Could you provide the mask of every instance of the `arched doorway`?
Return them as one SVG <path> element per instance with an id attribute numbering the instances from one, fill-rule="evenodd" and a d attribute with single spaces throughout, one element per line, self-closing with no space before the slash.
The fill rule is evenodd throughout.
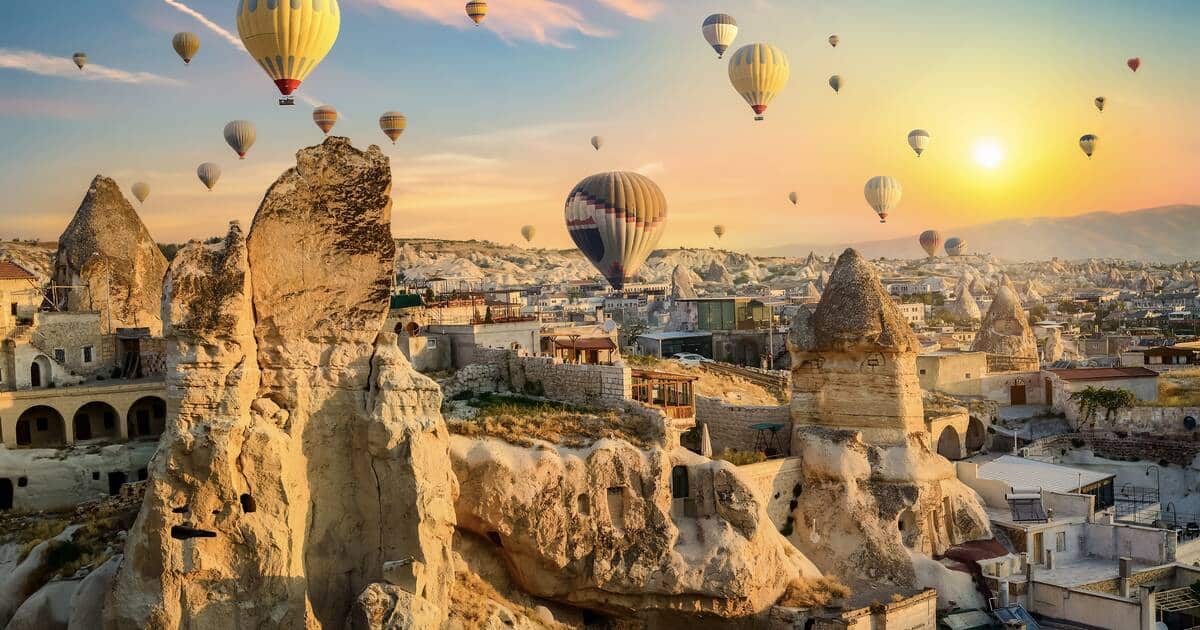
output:
<path id="1" fill-rule="evenodd" d="M 983 447 L 985 442 L 986 432 L 983 424 L 979 419 L 972 417 L 969 421 L 965 438 L 965 444 L 967 453 L 974 453 L 980 451 Z"/>
<path id="2" fill-rule="evenodd" d="M 52 381 L 52 371 L 49 359 L 43 355 L 39 355 L 30 363 L 30 381 L 31 387 L 38 388 L 47 387 Z"/>
<path id="3" fill-rule="evenodd" d="M 65 421 L 59 412 L 51 407 L 43 405 L 39 405 L 31 408 L 22 413 L 17 422 L 16 429 L 17 445 L 21 447 L 38 448 L 58 448 L 66 445 Z"/>
<path id="4" fill-rule="evenodd" d="M 166 404 L 164 400 L 155 396 L 148 396 L 140 399 L 131 406 L 127 416 L 127 423 L 128 435 L 129 439 L 155 437 L 161 435 L 165 428 L 166 414 Z"/>
<path id="5" fill-rule="evenodd" d="M 76 441 L 95 439 L 114 439 L 119 437 L 118 412 L 109 404 L 98 401 L 94 401 L 85 405 L 78 410 L 73 417 L 74 437 Z"/>
<path id="6" fill-rule="evenodd" d="M 897 528 L 901 535 L 903 543 L 910 548 L 914 547 L 920 532 L 915 515 L 911 509 L 905 509 L 900 514 L 897 521 Z"/>
<path id="7" fill-rule="evenodd" d="M 946 426 L 941 433 L 938 440 L 937 449 L 938 454 L 950 460 L 957 460 L 962 458 L 961 446 L 957 430 L 951 426 Z"/>

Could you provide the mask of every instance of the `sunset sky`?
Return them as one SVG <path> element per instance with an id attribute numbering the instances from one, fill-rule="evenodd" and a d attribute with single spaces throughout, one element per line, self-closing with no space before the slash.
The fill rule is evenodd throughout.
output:
<path id="1" fill-rule="evenodd" d="M 711 246 L 713 223 L 729 227 L 721 246 L 751 250 L 790 243 L 885 239 L 1010 217 L 1061 215 L 1200 202 L 1200 38 L 1200 2 L 1034 1 L 1025 2 L 724 0 L 494 0 L 483 28 L 469 23 L 460 0 L 340 0 L 343 17 L 338 43 L 301 89 L 296 107 L 278 107 L 272 83 L 254 62 L 218 31 L 235 36 L 234 0 L 26 0 L 0 24 L 0 238 L 58 237 L 97 172 L 116 178 L 123 188 L 144 180 L 153 190 L 140 214 L 157 240 L 179 241 L 218 234 L 230 219 L 250 220 L 266 188 L 293 160 L 294 152 L 323 138 L 311 121 L 312 103 L 330 103 L 343 115 L 334 131 L 359 145 L 379 144 L 392 159 L 395 235 L 518 241 L 520 225 L 535 224 L 541 246 L 569 246 L 561 205 L 574 182 L 597 171 L 636 170 L 657 181 L 669 201 L 668 225 L 660 246 Z M 699 34 L 703 17 L 719 10 L 736 16 L 741 29 L 734 47 L 757 41 L 773 43 L 789 55 L 792 79 L 760 124 L 729 84 L 726 68 Z M 883 226 L 863 200 L 863 182 L 880 173 L 901 180 L 905 197 Z M 221 138 L 225 122 L 241 118 L 256 122 L 259 141 L 241 163 Z M 408 114 L 408 129 L 394 148 L 378 130 L 378 115 L 391 108 Z M 185 29 L 201 36 L 202 50 L 188 67 L 170 49 L 171 34 Z M 215 192 L 207 193 L 194 174 L 204 161 L 219 162 L 224 172 Z M 932 145 L 919 160 L 906 145 L 906 133 L 917 126 L 931 131 Z M 1101 137 L 1096 154 L 1089 162 L 1076 143 L 1084 132 Z M 82 74 L 69 61 L 75 50 L 87 51 L 92 65 Z M 825 83 L 832 73 L 846 82 L 838 96 Z M 587 142 L 594 133 L 607 139 L 598 153 Z M 1124 63 L 1133 55 L 1143 60 L 1136 75 Z M 1092 106 L 1097 95 L 1108 98 L 1103 114 Z M 836 50 L 825 41 L 832 32 L 841 36 Z M 786 200 L 792 189 L 801 197 L 797 207 Z"/>

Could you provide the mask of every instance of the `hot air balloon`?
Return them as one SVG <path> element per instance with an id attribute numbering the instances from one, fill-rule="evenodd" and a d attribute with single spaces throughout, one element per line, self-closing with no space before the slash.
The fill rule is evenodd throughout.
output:
<path id="1" fill-rule="evenodd" d="M 828 36 L 828 41 L 831 46 L 832 47 L 836 48 L 840 40 L 839 36 L 835 34 Z"/>
<path id="2" fill-rule="evenodd" d="M 776 95 L 786 86 L 790 73 L 789 63 L 785 54 L 779 49 L 769 44 L 757 43 L 744 46 L 737 50 L 729 63 L 728 72 L 730 80 L 734 88 L 746 101 L 756 114 L 755 120 L 763 120 L 763 113 Z"/>
<path id="3" fill-rule="evenodd" d="M 527 242 L 531 242 L 536 234 L 536 228 L 531 225 L 526 225 L 521 228 L 520 232 L 523 237 Z"/>
<path id="4" fill-rule="evenodd" d="M 593 136 L 590 141 L 591 145 L 598 151 L 603 146 L 604 140 L 601 136 Z"/>
<path id="5" fill-rule="evenodd" d="M 149 185 L 143 182 L 136 182 L 131 187 L 131 191 L 134 196 L 140 203 L 144 202 L 150 193 L 150 189 Z"/>
<path id="6" fill-rule="evenodd" d="M 966 253 L 968 245 L 964 239 L 957 237 L 952 237 L 945 242 L 945 252 L 950 256 L 961 256 Z"/>
<path id="7" fill-rule="evenodd" d="M 88 58 L 86 54 L 82 52 L 75 52 L 72 58 L 75 64 L 82 71 L 87 62 Z"/>
<path id="8" fill-rule="evenodd" d="M 713 231 L 716 236 L 720 239 L 726 233 L 726 229 L 724 225 L 718 225 L 713 226 Z"/>
<path id="9" fill-rule="evenodd" d="M 256 140 L 256 131 L 253 123 L 243 120 L 237 120 L 227 123 L 224 129 L 224 137 L 229 146 L 235 150 L 241 159 L 245 159 L 245 155 Z"/>
<path id="10" fill-rule="evenodd" d="M 1095 108 L 1102 112 L 1104 108 L 1106 101 L 1105 96 L 1099 96 L 1094 99 Z"/>
<path id="11" fill-rule="evenodd" d="M 705 39 L 717 53 L 719 59 L 723 58 L 723 54 L 733 42 L 738 32 L 738 26 L 736 21 L 732 16 L 725 14 L 714 14 L 707 17 L 702 24 L 702 32 Z"/>
<path id="12" fill-rule="evenodd" d="M 1080 147 L 1088 158 L 1092 157 L 1095 147 L 1098 142 L 1098 137 L 1093 134 L 1086 134 L 1080 137 L 1079 143 Z"/>
<path id="13" fill-rule="evenodd" d="M 194 33 L 188 32 L 181 32 L 173 36 L 172 45 L 177 54 L 181 57 L 185 64 L 189 64 L 200 48 L 200 39 Z"/>
<path id="14" fill-rule="evenodd" d="M 919 158 L 924 150 L 928 147 L 930 140 L 930 135 L 926 130 L 920 129 L 913 129 L 908 135 L 908 142 L 910 146 L 915 152 Z"/>
<path id="15" fill-rule="evenodd" d="M 788 198 L 794 206 L 798 204 L 798 193 L 794 191 L 789 193 Z"/>
<path id="16" fill-rule="evenodd" d="M 578 183 L 568 195 L 565 205 L 565 221 L 571 237 L 580 250 L 608 281 L 614 289 L 620 289 L 633 278 L 640 267 L 654 249 L 663 232 L 667 211 L 666 199 L 657 185 L 647 177 L 634 172 L 608 172 L 589 176 Z"/>
<path id="17" fill-rule="evenodd" d="M 836 94 L 840 93 L 840 88 L 842 85 L 842 78 L 838 75 L 833 75 L 829 78 L 828 82 L 831 88 L 834 89 L 835 93 Z"/>
<path id="18" fill-rule="evenodd" d="M 864 188 L 864 195 L 869 204 L 879 216 L 881 224 L 885 222 L 889 212 L 898 205 L 902 194 L 902 189 L 900 183 L 892 177 L 886 176 L 876 176 L 869 179 Z"/>
<path id="19" fill-rule="evenodd" d="M 199 165 L 197 169 L 197 176 L 210 192 L 219 180 L 221 173 L 221 168 L 215 163 L 207 162 Z"/>
<path id="20" fill-rule="evenodd" d="M 1136 73 L 1142 63 L 1139 57 L 1134 57 L 1127 60 L 1127 65 L 1132 71 Z"/>
<path id="21" fill-rule="evenodd" d="M 336 109 L 331 106 L 324 105 L 314 109 L 312 116 L 314 122 L 323 133 L 328 134 L 338 120 L 338 113 Z"/>
<path id="22" fill-rule="evenodd" d="M 939 232 L 935 230 L 926 230 L 919 235 L 919 243 L 922 248 L 927 254 L 931 258 L 935 257 L 937 251 L 942 244 L 942 238 Z"/>
<path id="23" fill-rule="evenodd" d="M 393 145 L 406 128 L 407 119 L 402 113 L 394 111 L 390 111 L 384 113 L 379 120 L 380 127 L 384 134 L 391 139 Z"/>
<path id="24" fill-rule="evenodd" d="M 466 3 L 465 8 L 466 13 L 471 20 L 478 26 L 485 18 L 488 12 L 488 6 L 486 1 L 482 0 L 472 0 Z"/>
<path id="25" fill-rule="evenodd" d="M 290 96 L 329 52 L 337 39 L 340 27 L 340 8 L 337 0 L 286 1 L 274 0 L 239 0 L 236 19 L 239 34 L 249 54 L 266 71 L 284 97 L 279 101 L 282 106 L 295 103 Z"/>

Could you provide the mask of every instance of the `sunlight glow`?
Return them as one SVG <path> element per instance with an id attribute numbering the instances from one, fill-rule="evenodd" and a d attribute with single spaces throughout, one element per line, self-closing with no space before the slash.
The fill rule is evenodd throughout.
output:
<path id="1" fill-rule="evenodd" d="M 973 149 L 973 156 L 975 161 L 981 166 L 988 169 L 994 169 L 1000 165 L 1004 158 L 1004 152 L 1003 148 L 995 139 L 985 138 L 976 142 Z"/>

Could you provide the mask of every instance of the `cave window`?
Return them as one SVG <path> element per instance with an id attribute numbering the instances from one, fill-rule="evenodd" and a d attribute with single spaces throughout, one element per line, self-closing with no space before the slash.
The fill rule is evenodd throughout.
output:
<path id="1" fill-rule="evenodd" d="M 252 513 L 256 511 L 256 503 L 253 497 L 249 494 L 240 494 L 240 500 L 241 506 L 244 513 Z"/>
<path id="2" fill-rule="evenodd" d="M 580 494 L 577 498 L 577 507 L 580 514 L 585 515 L 590 514 L 590 505 L 588 496 L 585 494 Z"/>
<path id="3" fill-rule="evenodd" d="M 65 363 L 66 354 L 64 348 L 55 348 L 53 351 L 54 358 L 56 362 L 61 363 Z"/>
<path id="4" fill-rule="evenodd" d="M 92 473 L 92 479 L 97 482 L 100 478 L 100 472 L 96 471 Z"/>
<path id="5" fill-rule="evenodd" d="M 926 369 L 923 368 L 919 370 L 919 374 L 922 375 L 926 375 Z"/>
<path id="6" fill-rule="evenodd" d="M 26 477 L 19 477 L 17 483 L 18 487 L 27 487 L 28 485 L 28 478 Z"/>
<path id="7" fill-rule="evenodd" d="M 142 468 L 137 471 L 137 479 L 140 481 L 146 480 L 148 477 L 148 471 L 146 468 Z"/>
<path id="8" fill-rule="evenodd" d="M 503 548 L 502 540 L 498 532 L 494 531 L 487 532 L 487 537 L 495 546 Z"/>
<path id="9" fill-rule="evenodd" d="M 82 359 L 83 363 L 88 364 L 92 363 L 93 359 L 93 346 L 84 346 L 82 349 Z"/>
<path id="10" fill-rule="evenodd" d="M 681 465 L 673 467 L 671 479 L 672 499 L 678 499 L 687 498 L 689 495 L 689 483 L 688 470 L 686 466 Z"/>
<path id="11" fill-rule="evenodd" d="M 971 373 L 967 372 L 966 374 L 965 372 L 965 379 L 970 379 L 971 377 Z"/>

